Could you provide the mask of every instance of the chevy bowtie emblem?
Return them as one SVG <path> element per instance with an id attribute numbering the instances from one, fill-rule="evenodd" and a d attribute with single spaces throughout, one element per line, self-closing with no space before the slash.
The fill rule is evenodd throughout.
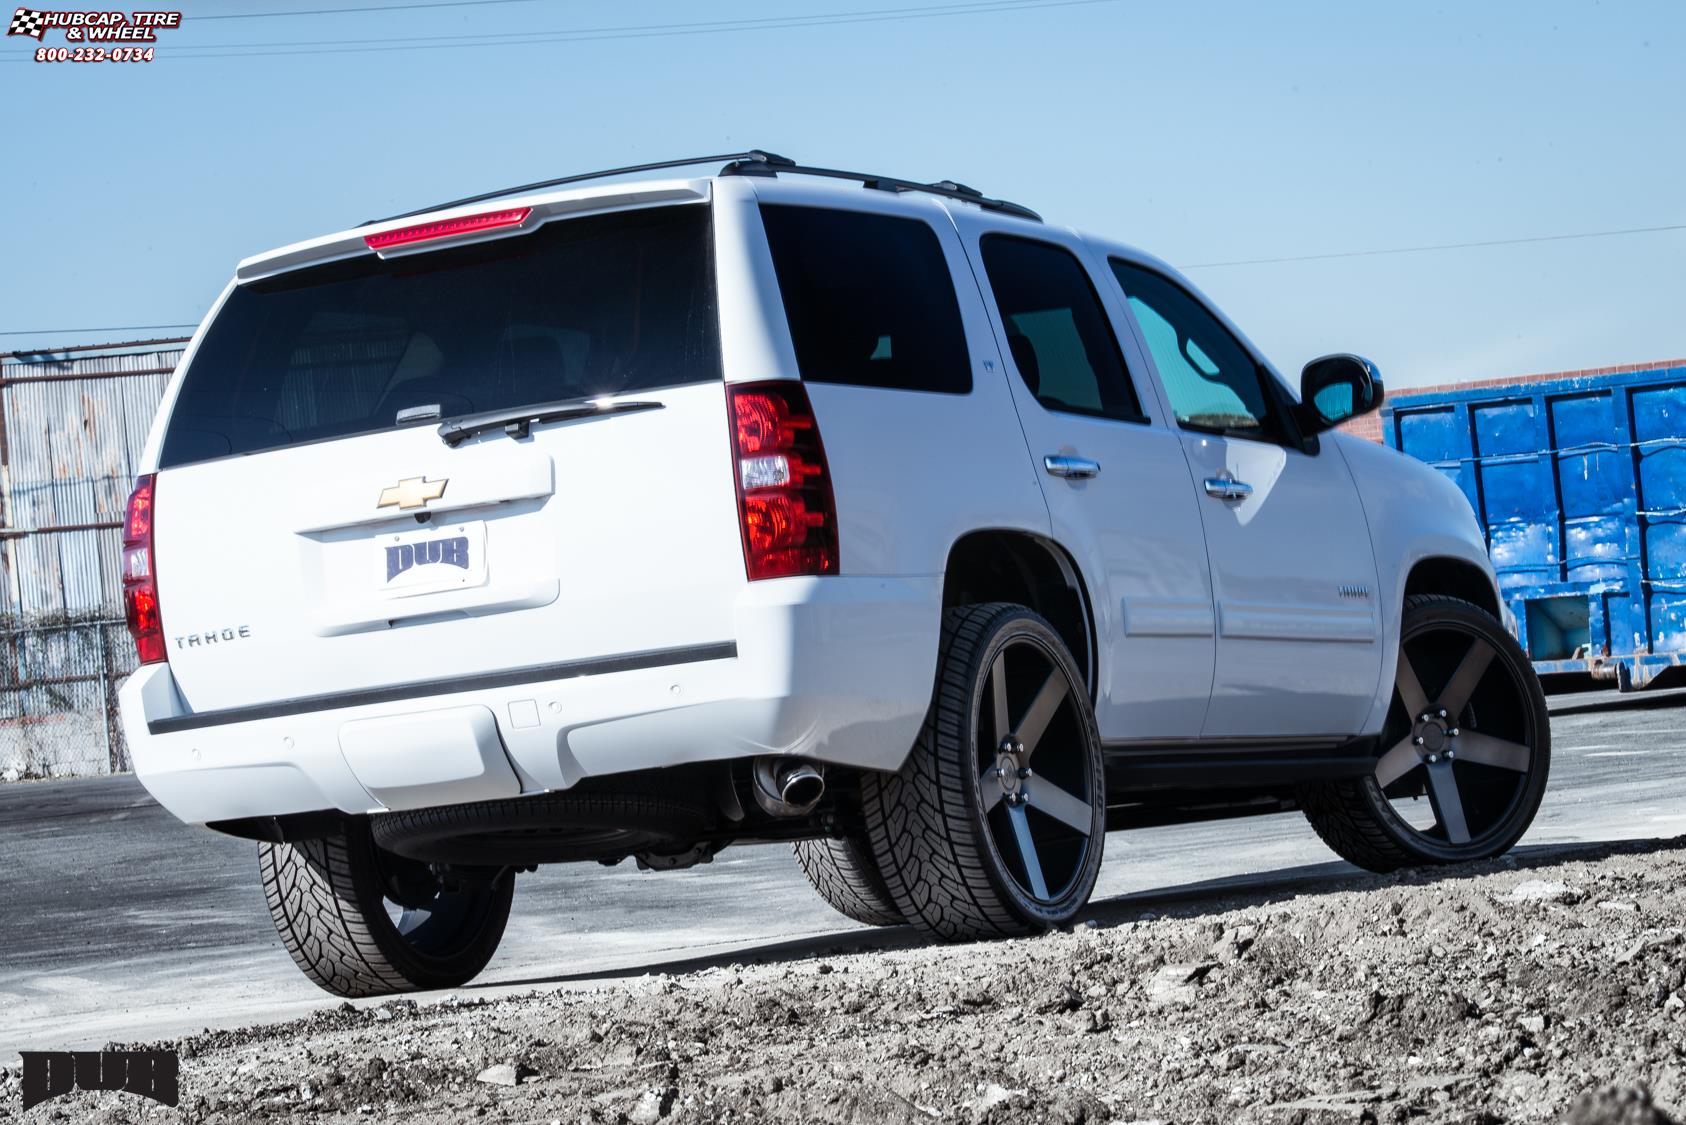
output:
<path id="1" fill-rule="evenodd" d="M 406 510 L 424 506 L 428 501 L 440 499 L 444 492 L 449 479 L 429 481 L 424 477 L 402 479 L 396 485 L 383 488 L 376 508 L 396 506 L 402 510 Z"/>

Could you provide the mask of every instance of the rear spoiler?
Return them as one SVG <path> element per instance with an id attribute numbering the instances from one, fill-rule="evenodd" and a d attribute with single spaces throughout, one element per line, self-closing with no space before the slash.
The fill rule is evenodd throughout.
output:
<path id="1" fill-rule="evenodd" d="M 245 259 L 237 266 L 236 279 L 241 284 L 308 266 L 377 253 L 386 258 L 528 233 L 551 219 L 585 213 L 663 204 L 705 202 L 709 197 L 709 180 L 623 185 L 609 191 L 586 189 L 546 196 L 532 201 L 515 200 L 500 205 L 499 212 L 518 210 L 529 212 L 518 222 L 477 227 L 464 223 L 463 232 L 375 250 L 369 240 L 380 241 L 380 235 L 415 227 L 420 223 L 443 224 L 475 218 L 487 210 L 483 207 L 457 207 L 423 215 L 393 219 L 299 243 Z"/>

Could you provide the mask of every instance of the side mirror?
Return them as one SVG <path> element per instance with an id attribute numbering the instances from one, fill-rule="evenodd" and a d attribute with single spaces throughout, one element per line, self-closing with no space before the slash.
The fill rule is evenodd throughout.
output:
<path id="1" fill-rule="evenodd" d="M 1307 433 L 1318 433 L 1379 408 L 1384 394 L 1384 386 L 1375 365 L 1368 360 L 1354 354 L 1334 354 L 1313 360 L 1303 368 L 1301 382 L 1301 423 Z"/>

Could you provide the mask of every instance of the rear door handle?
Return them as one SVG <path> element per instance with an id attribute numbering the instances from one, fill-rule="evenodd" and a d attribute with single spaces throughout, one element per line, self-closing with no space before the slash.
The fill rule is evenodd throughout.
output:
<path id="1" fill-rule="evenodd" d="M 1249 484 L 1238 480 L 1218 478 L 1209 478 L 1204 481 L 1204 489 L 1208 496 L 1227 501 L 1244 500 L 1252 494 L 1254 488 Z"/>
<path id="2" fill-rule="evenodd" d="M 1051 475 L 1067 479 L 1088 479 L 1097 476 L 1102 468 L 1095 460 L 1080 457 L 1060 455 L 1046 455 L 1044 459 L 1045 470 Z"/>

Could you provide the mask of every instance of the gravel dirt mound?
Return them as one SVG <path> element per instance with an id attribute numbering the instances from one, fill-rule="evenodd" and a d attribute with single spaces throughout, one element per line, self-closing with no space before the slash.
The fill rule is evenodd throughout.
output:
<path id="1" fill-rule="evenodd" d="M 1419 873 L 1333 880 L 1293 893 L 1205 896 L 1145 911 L 1136 903 L 1101 904 L 1077 929 L 1004 942 L 867 949 L 867 937 L 817 958 L 734 965 L 491 1001 L 458 998 L 332 1006 L 291 1024 L 201 1034 L 182 1041 L 182 1110 L 161 1109 L 122 1095 L 76 1094 L 30 1112 L 28 1120 L 505 1122 L 1059 1122 L 1481 1123 L 1561 1121 L 1582 1125 L 1662 1125 L 1686 1110 L 1686 838 Z M 17 1074 L 5 1076 L 0 1118 L 20 1114 Z"/>

